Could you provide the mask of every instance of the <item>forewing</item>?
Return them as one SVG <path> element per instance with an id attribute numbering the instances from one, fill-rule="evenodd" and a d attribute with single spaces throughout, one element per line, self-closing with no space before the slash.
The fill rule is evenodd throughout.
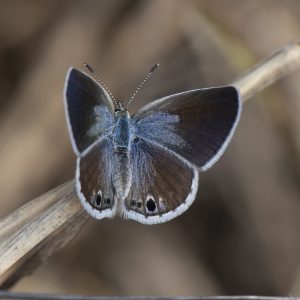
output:
<path id="1" fill-rule="evenodd" d="M 77 155 L 85 150 L 100 138 L 106 135 L 112 130 L 113 116 L 113 103 L 110 97 L 103 87 L 92 78 L 86 74 L 78 70 L 71 68 L 67 74 L 64 94 L 66 115 L 70 134 L 74 151 Z"/>
<path id="2" fill-rule="evenodd" d="M 83 155 L 77 158 L 76 183 L 78 195 L 82 204 L 89 214 L 98 219 L 106 217 L 113 217 L 116 211 L 117 201 L 113 188 L 112 181 L 112 161 L 111 157 L 113 152 L 112 137 L 108 136 L 95 144 Z"/>
<path id="3" fill-rule="evenodd" d="M 151 142 L 140 139 L 132 144 L 131 156 L 132 166 L 132 184 L 130 192 L 121 207 L 122 211 L 124 217 L 130 219 L 146 224 L 153 224 L 162 223 L 172 219 L 184 212 L 192 203 L 195 199 L 198 187 L 198 170 L 183 159 L 166 149 Z"/>
<path id="4" fill-rule="evenodd" d="M 231 86 L 223 87 L 193 90 L 169 96 L 155 101 L 141 109 L 133 118 L 137 136 L 161 145 L 166 148 L 180 155 L 202 170 L 205 170 L 212 166 L 222 154 L 227 146 L 233 134 L 239 119 L 241 107 L 238 90 Z"/>

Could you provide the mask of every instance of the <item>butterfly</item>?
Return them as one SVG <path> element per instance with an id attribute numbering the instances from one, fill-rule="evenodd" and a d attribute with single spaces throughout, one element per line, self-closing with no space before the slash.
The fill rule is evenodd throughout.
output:
<path id="1" fill-rule="evenodd" d="M 150 103 L 131 116 L 122 102 L 116 101 L 108 89 L 89 65 L 86 65 L 94 77 L 72 67 L 67 73 L 64 94 L 66 117 L 72 146 L 77 157 L 76 170 L 76 181 L 77 193 L 81 203 L 88 213 L 96 219 L 111 218 L 117 214 L 127 219 L 131 219 L 144 224 L 154 224 L 166 222 L 185 212 L 191 205 L 195 199 L 198 191 L 199 173 L 207 170 L 220 158 L 230 141 L 238 123 L 241 111 L 241 103 L 238 90 L 233 86 L 226 86 L 191 90 L 164 97 Z M 157 66 L 156 64 L 150 71 L 145 79 L 149 77 Z"/>

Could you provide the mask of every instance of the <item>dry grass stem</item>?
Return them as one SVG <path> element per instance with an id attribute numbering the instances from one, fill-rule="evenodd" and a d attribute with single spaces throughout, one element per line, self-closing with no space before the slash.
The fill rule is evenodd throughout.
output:
<path id="1" fill-rule="evenodd" d="M 300 298 L 294 297 L 278 297 L 256 296 L 224 296 L 192 297 L 168 297 L 146 296 L 124 296 L 126 297 L 118 296 L 90 296 L 70 295 L 48 294 L 28 293 L 8 292 L 4 291 L 0 291 L 0 298 L 13 299 L 43 300 L 51 300 L 49 299 L 58 300 L 136 300 L 140 299 L 143 300 L 288 300 L 292 299 L 299 300 Z"/>
<path id="2" fill-rule="evenodd" d="M 233 83 L 240 91 L 241 96 L 243 101 L 244 102 L 259 92 L 266 87 L 270 85 L 274 82 L 292 72 L 300 67 L 300 41 L 295 43 L 289 44 L 277 51 L 272 55 L 268 57 L 243 74 L 237 79 Z"/>
<path id="3" fill-rule="evenodd" d="M 74 216 L 81 212 L 83 213 L 80 203 L 77 200 L 74 185 L 74 181 L 72 180 L 31 201 L 0 221 L 0 238 L 1 242 L 0 247 L 0 274 L 1 284 L 5 284 L 12 275 L 8 272 L 11 267 L 22 260 L 25 256 L 32 259 L 31 251 L 33 251 L 37 248 L 43 248 L 43 242 L 52 235 L 56 235 Z M 69 225 L 68 234 L 74 230 L 73 224 Z M 47 253 L 51 247 L 46 249 Z M 58 234 L 56 238 L 60 238 Z M 61 243 L 58 247 L 62 247 Z M 75 224 L 80 221 L 80 218 Z M 50 240 L 53 244 L 53 239 Z"/>

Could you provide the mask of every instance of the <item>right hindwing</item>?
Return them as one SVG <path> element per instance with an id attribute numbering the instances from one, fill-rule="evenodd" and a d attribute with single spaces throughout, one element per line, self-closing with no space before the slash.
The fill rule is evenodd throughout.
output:
<path id="1" fill-rule="evenodd" d="M 97 143 L 87 152 L 84 155 L 77 158 L 76 184 L 79 197 L 82 204 L 89 214 L 98 219 L 106 217 L 112 217 L 115 215 L 117 207 L 117 198 L 114 190 L 112 181 L 113 163 L 112 157 L 113 147 L 112 136 L 108 136 Z"/>

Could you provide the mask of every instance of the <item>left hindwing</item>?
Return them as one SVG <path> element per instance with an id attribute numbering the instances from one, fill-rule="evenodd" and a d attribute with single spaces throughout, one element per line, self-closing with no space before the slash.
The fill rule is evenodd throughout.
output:
<path id="1" fill-rule="evenodd" d="M 160 145 L 142 139 L 138 139 L 133 142 L 131 150 L 132 172 L 132 183 L 130 192 L 121 207 L 121 212 L 125 218 L 132 219 L 141 223 L 148 224 L 155 224 L 165 222 L 174 218 L 184 212 L 192 203 L 195 199 L 198 187 L 198 170 L 187 161 Z"/>
<path id="2" fill-rule="evenodd" d="M 238 90 L 231 86 L 223 87 L 193 90 L 173 95 L 154 101 L 140 110 L 133 118 L 136 134 L 139 138 L 159 144 L 182 157 L 200 169 L 205 170 L 212 166 L 222 154 L 227 146 L 233 134 L 239 119 L 241 107 Z"/>

